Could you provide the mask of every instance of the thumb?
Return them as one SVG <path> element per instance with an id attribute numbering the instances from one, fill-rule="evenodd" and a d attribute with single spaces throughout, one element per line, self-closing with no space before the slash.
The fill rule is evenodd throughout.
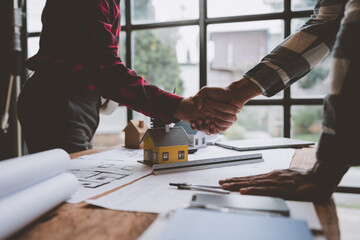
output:
<path id="1" fill-rule="evenodd" d="M 198 110 L 201 110 L 204 104 L 204 96 L 203 96 L 199 94 L 198 94 L 193 97 L 193 101 Z"/>
<path id="2" fill-rule="evenodd" d="M 226 89 L 218 87 L 203 87 L 193 98 L 193 100 L 198 109 L 199 109 L 200 111 L 204 104 L 205 99 L 209 99 L 220 102 L 228 102 L 230 99 L 230 95 L 228 91 Z"/>
<path id="3" fill-rule="evenodd" d="M 206 98 L 216 101 L 223 102 L 227 102 L 231 99 L 230 98 L 228 91 L 223 88 L 217 87 L 209 87 L 204 90 L 204 95 L 205 93 Z"/>
<path id="4" fill-rule="evenodd" d="M 232 99 L 229 103 L 234 106 L 238 108 L 239 110 L 240 111 L 246 103 L 248 101 L 241 100 L 243 99 L 239 99 L 233 98 L 235 99 Z"/>

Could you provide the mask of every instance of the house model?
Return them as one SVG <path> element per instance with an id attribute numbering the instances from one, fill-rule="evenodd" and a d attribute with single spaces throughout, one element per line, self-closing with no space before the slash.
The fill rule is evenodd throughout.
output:
<path id="1" fill-rule="evenodd" d="M 140 142 L 144 142 L 144 162 L 150 162 L 154 164 L 170 163 L 188 161 L 188 146 L 191 142 L 188 136 L 185 131 L 182 127 L 175 127 L 170 129 L 168 125 L 162 128 L 152 128 L 147 130 L 144 136 Z"/>
<path id="2" fill-rule="evenodd" d="M 124 129 L 123 132 L 125 132 L 125 147 L 130 148 L 142 148 L 142 146 L 140 143 L 141 140 L 148 129 L 143 120 L 131 120 L 128 124 Z"/>
<path id="3" fill-rule="evenodd" d="M 191 143 L 190 147 L 195 148 L 200 148 L 205 147 L 207 146 L 206 141 L 206 134 L 197 130 L 193 130 L 188 122 L 182 121 L 179 122 L 174 125 L 177 127 L 178 127 L 182 126 L 188 135 L 191 141 Z"/>

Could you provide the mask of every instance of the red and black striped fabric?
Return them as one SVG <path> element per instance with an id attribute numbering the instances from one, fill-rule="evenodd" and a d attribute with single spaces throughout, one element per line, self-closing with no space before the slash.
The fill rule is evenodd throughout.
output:
<path id="1" fill-rule="evenodd" d="M 43 26 L 40 38 L 40 47 L 38 53 L 27 61 L 27 68 L 36 71 L 45 71 L 66 76 L 64 84 L 72 91 L 83 90 L 97 91 L 105 98 L 110 99 L 148 116 L 164 119 L 167 123 L 178 121 L 172 115 L 182 97 L 162 90 L 148 82 L 134 71 L 127 68 L 118 55 L 118 51 L 120 27 L 120 13 L 119 0 L 47 0 L 42 16 L 42 22 Z"/>

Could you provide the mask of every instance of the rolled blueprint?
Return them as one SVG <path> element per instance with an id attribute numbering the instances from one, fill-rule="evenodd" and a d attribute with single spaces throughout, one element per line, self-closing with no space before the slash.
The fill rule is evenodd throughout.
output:
<path id="1" fill-rule="evenodd" d="M 11 235 L 48 211 L 61 203 L 70 197 L 77 190 L 78 184 L 77 178 L 73 174 L 67 173 L 63 173 L 48 179 L 0 199 L 0 239 L 3 239 Z"/>
<path id="2" fill-rule="evenodd" d="M 46 179 L 67 171 L 70 163 L 70 158 L 67 152 L 61 149 L 54 149 L 46 151 L 21 157 L 11 159 L 0 162 L 0 199 L 10 194 L 42 181 Z"/>

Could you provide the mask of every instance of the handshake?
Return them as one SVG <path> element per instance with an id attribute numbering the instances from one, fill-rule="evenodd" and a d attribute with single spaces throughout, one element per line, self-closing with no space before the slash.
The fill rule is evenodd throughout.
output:
<path id="1" fill-rule="evenodd" d="M 193 128 L 204 132 L 208 134 L 216 134 L 224 131 L 230 127 L 237 119 L 236 114 L 238 114 L 244 105 L 252 98 L 262 93 L 262 91 L 256 84 L 245 78 L 232 83 L 225 88 L 215 87 L 203 87 L 195 96 L 183 99 L 176 110 L 174 116 L 179 119 L 189 122 Z"/>

